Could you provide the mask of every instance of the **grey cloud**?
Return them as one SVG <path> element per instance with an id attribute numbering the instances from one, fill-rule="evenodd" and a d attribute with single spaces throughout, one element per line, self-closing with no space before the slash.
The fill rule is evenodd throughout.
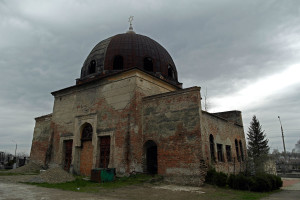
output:
<path id="1" fill-rule="evenodd" d="M 240 1 L 236 0 L 216 1 L 110 1 L 104 3 L 100 1 L 80 1 L 0 1 L 0 33 L 1 37 L 0 46 L 0 65 L 1 69 L 0 100 L 1 125 L 0 132 L 1 140 L 19 137 L 21 142 L 30 147 L 34 123 L 34 117 L 52 112 L 53 97 L 50 92 L 72 85 L 79 76 L 81 67 L 87 55 L 98 42 L 115 34 L 125 32 L 128 28 L 127 20 L 130 15 L 134 15 L 133 27 L 136 32 L 148 36 L 162 44 L 170 53 L 176 64 L 179 76 L 185 87 L 197 85 L 208 88 L 208 93 L 210 97 L 229 95 L 265 76 L 275 73 L 294 63 L 299 63 L 299 53 L 300 47 L 291 47 L 297 38 L 291 37 L 297 34 L 300 28 L 299 7 L 300 1 Z M 266 104 L 243 110 L 245 129 L 254 113 L 258 116 L 266 130 L 275 132 L 277 124 L 276 118 L 280 113 L 287 127 L 299 128 L 296 119 L 299 119 L 299 102 L 296 88 L 284 95 L 275 96 Z M 19 127 L 13 127 L 12 119 L 17 123 Z"/>

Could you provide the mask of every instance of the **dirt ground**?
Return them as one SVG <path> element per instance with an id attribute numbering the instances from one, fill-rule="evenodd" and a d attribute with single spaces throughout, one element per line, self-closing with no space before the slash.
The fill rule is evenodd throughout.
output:
<path id="1" fill-rule="evenodd" d="M 23 175 L 21 176 L 0 176 L 0 200 L 9 200 L 32 199 L 52 200 L 65 199 L 88 199 L 92 200 L 96 199 L 105 200 L 124 200 L 128 199 L 133 200 L 141 200 L 139 199 L 151 200 L 155 199 L 166 200 L 170 199 L 175 200 L 187 199 L 191 200 L 196 199 L 200 199 L 201 195 L 204 191 L 204 189 L 197 187 L 177 186 L 173 185 L 161 184 L 154 186 L 151 184 L 145 184 L 141 186 L 129 186 L 116 189 L 102 189 L 96 194 L 92 194 L 60 190 L 40 187 L 18 183 L 18 182 L 30 179 L 30 175 Z"/>
<path id="2" fill-rule="evenodd" d="M 68 199 L 83 200 L 87 199 L 94 200 L 98 199 L 103 200 L 141 200 L 139 199 L 148 200 L 152 200 L 156 199 L 163 200 L 194 200 L 223 199 L 223 196 L 220 196 L 220 189 L 212 187 L 194 187 L 170 185 L 162 183 L 156 185 L 150 184 L 145 184 L 137 186 L 130 186 L 114 189 L 102 189 L 97 193 L 85 193 L 68 191 L 39 187 L 36 186 L 18 183 L 18 182 L 26 180 L 32 175 L 20 175 L 18 176 L 0 176 L 0 200 L 19 200 L 24 199 L 49 200 Z M 293 199 L 294 195 L 298 199 L 299 195 L 298 191 L 292 191 L 284 190 L 285 191 L 274 194 L 269 197 L 265 198 L 266 200 L 281 199 L 287 200 L 288 199 Z M 285 188 L 289 188 L 293 187 L 293 190 L 295 186 L 299 187 L 299 181 L 291 180 L 284 180 Z M 231 191 L 229 189 L 226 193 Z"/>

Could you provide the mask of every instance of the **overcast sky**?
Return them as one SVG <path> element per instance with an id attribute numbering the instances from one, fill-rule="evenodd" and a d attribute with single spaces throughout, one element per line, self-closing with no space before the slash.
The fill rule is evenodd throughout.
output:
<path id="1" fill-rule="evenodd" d="M 51 113 L 53 105 L 53 98 L 50 92 L 75 84 L 75 79 L 80 77 L 80 70 L 85 59 L 95 45 L 102 40 L 119 33 L 124 33 L 128 28 L 128 16 L 134 15 L 133 27 L 135 32 L 152 38 L 166 48 L 173 58 L 177 68 L 180 81 L 184 87 L 198 86 L 202 87 L 202 97 L 207 89 L 207 94 L 210 113 L 229 110 L 241 110 L 243 115 L 244 129 L 246 134 L 253 115 L 256 115 L 267 135 L 271 149 L 282 151 L 283 147 L 278 116 L 280 116 L 283 126 L 287 150 L 291 152 L 300 136 L 300 0 L 294 0 L 214 0 L 187 0 L 183 1 L 169 0 L 112 0 L 108 1 L 76 0 L 29 1 L 0 0 L 0 81 L 0 151 L 14 152 L 16 142 L 18 146 L 18 152 L 30 152 L 35 117 Z"/>

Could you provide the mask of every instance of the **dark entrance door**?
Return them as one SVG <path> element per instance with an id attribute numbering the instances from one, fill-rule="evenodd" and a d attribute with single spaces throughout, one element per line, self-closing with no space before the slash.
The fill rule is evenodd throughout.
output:
<path id="1" fill-rule="evenodd" d="M 102 136 L 104 137 L 100 137 L 100 168 L 108 168 L 110 153 L 110 136 Z"/>
<path id="2" fill-rule="evenodd" d="M 72 148 L 73 140 L 66 140 L 68 141 L 64 141 L 65 153 L 64 168 L 64 170 L 69 171 L 72 160 Z"/>
<path id="3" fill-rule="evenodd" d="M 157 163 L 157 147 L 158 146 L 154 145 L 149 147 L 148 146 L 146 154 L 147 164 L 147 169 L 148 173 L 153 174 L 157 174 L 157 168 L 158 170 Z"/>

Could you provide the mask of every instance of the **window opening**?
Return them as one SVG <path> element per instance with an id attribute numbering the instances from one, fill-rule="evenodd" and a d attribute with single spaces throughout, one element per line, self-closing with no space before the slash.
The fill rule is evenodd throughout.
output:
<path id="1" fill-rule="evenodd" d="M 147 71 L 153 72 L 153 62 L 151 58 L 150 57 L 146 57 L 145 59 L 144 57 L 144 69 Z"/>
<path id="2" fill-rule="evenodd" d="M 94 60 L 93 59 L 90 63 L 89 70 L 89 74 L 92 74 L 96 72 L 96 61 Z"/>
<path id="3" fill-rule="evenodd" d="M 226 152 L 227 162 L 231 162 L 232 160 L 231 150 L 231 146 L 230 145 L 226 145 Z"/>
<path id="4" fill-rule="evenodd" d="M 118 55 L 116 56 L 115 56 L 113 64 L 113 69 L 116 70 L 122 70 L 123 68 L 123 57 L 119 55 Z"/>
<path id="5" fill-rule="evenodd" d="M 241 156 L 241 160 L 244 161 L 244 157 L 242 143 L 240 139 L 239 143 Z"/>
<path id="6" fill-rule="evenodd" d="M 222 147 L 224 145 L 220 144 L 217 144 L 217 149 L 218 161 L 224 162 L 223 150 Z"/>
<path id="7" fill-rule="evenodd" d="M 238 162 L 240 162 L 240 156 L 239 151 L 238 142 L 235 138 L 235 140 L 236 154 Z"/>
<path id="8" fill-rule="evenodd" d="M 215 161 L 215 154 L 214 143 L 214 139 L 212 135 L 211 134 L 209 138 L 210 142 L 210 146 L 211 160 L 214 161 Z"/>
<path id="9" fill-rule="evenodd" d="M 82 133 L 82 138 L 80 139 L 85 140 L 92 140 L 93 129 L 91 125 L 92 124 L 88 124 L 83 128 Z"/>
<path id="10" fill-rule="evenodd" d="M 168 77 L 173 78 L 171 79 L 175 79 L 175 73 L 172 66 L 170 65 L 168 65 Z"/>

